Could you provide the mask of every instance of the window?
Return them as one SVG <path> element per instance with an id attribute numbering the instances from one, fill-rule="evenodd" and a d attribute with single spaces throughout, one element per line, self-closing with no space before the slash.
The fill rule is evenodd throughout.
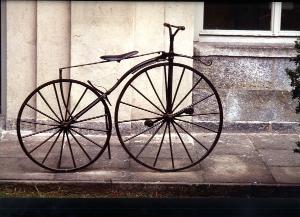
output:
<path id="1" fill-rule="evenodd" d="M 300 3 L 292 2 L 267 2 L 245 3 L 216 3 L 200 2 L 196 10 L 196 31 L 198 37 L 198 34 L 206 36 L 210 35 L 253 36 L 291 36 L 295 37 L 300 35 L 300 24 L 299 20 L 300 14 Z"/>

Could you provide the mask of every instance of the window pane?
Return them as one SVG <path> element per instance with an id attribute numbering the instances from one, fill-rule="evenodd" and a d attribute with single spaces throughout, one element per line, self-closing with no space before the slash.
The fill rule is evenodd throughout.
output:
<path id="1" fill-rule="evenodd" d="M 204 29 L 213 29 L 236 30 L 270 30 L 271 14 L 271 3 L 266 2 L 260 3 L 208 3 L 204 2 Z"/>
<path id="2" fill-rule="evenodd" d="M 300 3 L 290 2 L 283 2 L 282 5 L 281 25 L 281 30 L 295 30 L 299 31 L 300 29 Z"/>

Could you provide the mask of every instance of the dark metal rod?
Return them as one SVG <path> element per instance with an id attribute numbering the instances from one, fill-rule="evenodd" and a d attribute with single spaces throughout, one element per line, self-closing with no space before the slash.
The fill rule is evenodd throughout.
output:
<path id="1" fill-rule="evenodd" d="M 124 139 L 124 143 L 142 134 L 143 133 L 147 132 L 148 131 L 153 128 L 159 124 L 161 123 L 159 121 L 156 125 L 155 123 L 152 127 L 147 128 L 147 129 L 142 131 L 135 135 L 125 140 Z"/>
<path id="2" fill-rule="evenodd" d="M 105 114 L 103 115 L 101 115 L 89 118 L 84 119 L 77 121 L 75 121 L 77 122 L 73 124 L 75 124 L 78 123 L 90 120 L 96 119 L 101 117 L 108 116 Z"/>
<path id="3" fill-rule="evenodd" d="M 162 115 L 155 112 L 142 108 L 131 104 L 126 103 L 122 101 L 120 101 L 120 103 L 133 107 L 147 112 L 155 114 L 160 116 Z"/>
<path id="4" fill-rule="evenodd" d="M 104 148 L 92 140 L 85 136 L 79 132 L 71 128 L 69 129 L 72 131 L 73 131 L 79 135 L 92 143 L 101 148 Z"/>
<path id="5" fill-rule="evenodd" d="M 85 154 L 90 161 L 92 160 L 88 153 L 86 151 L 79 142 L 70 130 L 69 132 L 70 134 L 74 139 L 78 145 Z"/>
<path id="6" fill-rule="evenodd" d="M 146 70 L 146 74 L 149 81 L 151 85 L 153 90 L 154 90 L 155 94 L 157 97 L 164 110 L 166 111 L 166 109 L 163 104 L 162 101 L 159 96 L 155 88 L 154 87 L 154 86 L 150 77 L 147 71 Z"/>
<path id="7" fill-rule="evenodd" d="M 69 107 L 70 94 L 71 94 L 72 83 L 69 84 L 69 89 L 68 94 L 66 107 L 65 118 L 66 121 L 67 119 L 67 114 L 68 112 L 71 117 L 68 107 Z"/>
<path id="8" fill-rule="evenodd" d="M 175 122 L 174 123 L 185 132 L 191 137 L 199 144 L 204 148 L 207 150 L 208 150 L 204 145 L 193 136 L 187 131 L 179 124 Z"/>
<path id="9" fill-rule="evenodd" d="M 45 132 L 55 129 L 60 128 L 58 127 L 55 127 L 51 128 L 39 131 L 28 135 L 22 136 L 22 138 L 26 138 L 31 136 Z"/>
<path id="10" fill-rule="evenodd" d="M 59 125 L 60 123 L 58 121 L 46 114 L 35 108 L 28 104 L 26 104 L 27 106 L 36 111 L 45 116 L 58 123 Z"/>
<path id="11" fill-rule="evenodd" d="M 70 114 L 70 119 L 72 116 L 72 115 L 75 111 L 77 107 L 86 93 L 88 89 L 87 87 L 85 90 L 76 104 Z"/>
<path id="12" fill-rule="evenodd" d="M 106 130 L 96 129 L 84 127 L 81 127 L 72 125 L 71 128 L 76 128 L 85 130 L 89 130 L 103 132 L 107 133 L 109 131 Z"/>
<path id="13" fill-rule="evenodd" d="M 158 110 L 163 113 L 165 113 L 159 108 L 152 102 L 142 93 L 136 88 L 131 84 L 129 85 L 135 90 L 152 105 Z"/>
<path id="14" fill-rule="evenodd" d="M 176 97 L 178 93 L 179 88 L 182 80 L 185 69 L 184 67 L 180 77 L 177 87 L 175 92 L 174 97 L 171 104 L 171 108 L 173 108 L 174 102 L 175 104 Z"/>
<path id="15" fill-rule="evenodd" d="M 139 156 L 144 150 L 156 134 L 161 128 L 164 123 L 164 120 L 158 128 L 157 128 L 153 134 L 144 145 L 140 151 L 136 156 L 137 159 Z"/>
<path id="16" fill-rule="evenodd" d="M 188 92 L 177 105 L 178 106 L 174 106 L 176 107 L 172 110 L 174 112 L 179 105 L 184 101 L 189 94 L 193 91 L 197 84 L 198 84 L 199 84 L 202 79 L 202 76 L 196 83 L 196 84 L 194 84 L 192 88 L 191 88 L 189 92 L 188 90 Z"/>
<path id="17" fill-rule="evenodd" d="M 50 148 L 44 158 L 42 162 L 43 165 L 46 160 L 51 151 L 56 143 L 62 131 L 60 131 L 58 135 L 52 144 Z"/>
<path id="18" fill-rule="evenodd" d="M 159 148 L 155 158 L 155 160 L 153 164 L 154 168 L 157 162 L 158 158 L 158 157 L 160 153 L 164 139 L 167 128 L 167 124 L 166 124 L 162 138 L 162 140 L 161 140 Z"/>
<path id="19" fill-rule="evenodd" d="M 68 144 L 72 159 L 74 168 L 78 167 L 76 165 L 76 163 L 74 157 L 73 151 L 71 146 L 68 134 L 68 130 L 66 133 L 66 135 Z"/>
<path id="20" fill-rule="evenodd" d="M 195 123 L 184 120 L 183 120 L 176 118 L 175 117 L 176 120 L 191 124 L 200 127 L 198 128 L 202 128 L 215 133 L 219 133 L 218 132 L 210 129 L 206 127 L 199 125 Z"/>
<path id="21" fill-rule="evenodd" d="M 214 93 L 210 95 L 192 104 L 189 106 L 191 107 L 201 102 L 214 95 Z"/>
<path id="22" fill-rule="evenodd" d="M 58 125 L 52 124 L 48 124 L 34 121 L 31 121 L 21 120 L 21 122 L 34 124 L 39 125 L 53 126 L 60 126 Z"/>
<path id="23" fill-rule="evenodd" d="M 171 134 L 170 127 L 170 123 L 167 123 L 169 135 L 169 141 L 170 151 L 172 163 L 172 167 L 174 170 L 174 160 L 172 147 Z"/>
<path id="24" fill-rule="evenodd" d="M 54 111 L 47 101 L 41 93 L 39 90 L 38 93 L 46 104 L 51 111 L 56 117 L 57 119 L 61 121 L 61 120 L 58 116 Z"/>
<path id="25" fill-rule="evenodd" d="M 187 114 L 178 116 L 178 117 L 193 116 L 198 116 L 213 115 L 221 114 L 218 112 L 214 112 L 210 113 L 205 113 L 191 114 Z"/>
<path id="26" fill-rule="evenodd" d="M 49 137 L 47 138 L 40 144 L 30 151 L 29 152 L 30 154 L 34 151 L 40 147 L 48 141 L 50 140 L 48 139 L 50 139 L 60 131 L 59 129 L 58 131 L 57 131 Z"/>
<path id="27" fill-rule="evenodd" d="M 58 105 L 62 120 L 63 120 L 63 116 L 61 107 L 58 95 L 57 90 L 54 82 L 53 85 L 53 86 L 55 93 Z"/>
<path id="28" fill-rule="evenodd" d="M 187 148 L 183 140 L 178 131 L 173 122 L 171 122 L 171 123 L 177 134 L 186 152 L 191 162 L 192 164 L 193 162 L 193 161 Z"/>
<path id="29" fill-rule="evenodd" d="M 77 120 L 78 119 L 89 110 L 95 106 L 96 104 L 102 100 L 102 98 L 98 98 L 96 99 L 83 109 L 75 115 L 73 116 L 73 120 Z"/>
<path id="30" fill-rule="evenodd" d="M 162 117 L 155 117 L 151 118 L 144 118 L 136 119 L 128 120 L 118 121 L 118 123 L 121 123 L 135 121 L 147 120 L 158 119 L 162 119 Z"/>
<path id="31" fill-rule="evenodd" d="M 57 168 L 61 168 L 61 163 L 62 157 L 64 146 L 65 132 L 63 132 L 62 144 L 61 145 L 60 154 L 58 163 Z"/>

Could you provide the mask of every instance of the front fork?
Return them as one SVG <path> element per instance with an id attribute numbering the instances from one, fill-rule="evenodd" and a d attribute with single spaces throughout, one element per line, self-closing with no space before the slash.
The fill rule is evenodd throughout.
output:
<path id="1" fill-rule="evenodd" d="M 168 65 L 168 80 L 167 85 L 166 102 L 167 102 L 166 109 L 167 114 L 171 114 L 172 112 L 172 92 L 173 84 L 172 86 L 173 80 L 173 67 L 174 57 L 172 56 L 170 56 L 168 60 L 169 64 Z"/>

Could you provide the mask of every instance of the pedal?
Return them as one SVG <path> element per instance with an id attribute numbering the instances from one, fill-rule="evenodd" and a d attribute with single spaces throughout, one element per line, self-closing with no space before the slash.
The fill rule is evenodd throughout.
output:
<path id="1" fill-rule="evenodd" d="M 152 120 L 146 120 L 144 123 L 145 126 L 152 127 L 154 123 Z"/>
<path id="2" fill-rule="evenodd" d="M 185 109 L 185 113 L 188 114 L 192 115 L 194 113 L 194 109 L 191 107 Z"/>

